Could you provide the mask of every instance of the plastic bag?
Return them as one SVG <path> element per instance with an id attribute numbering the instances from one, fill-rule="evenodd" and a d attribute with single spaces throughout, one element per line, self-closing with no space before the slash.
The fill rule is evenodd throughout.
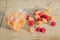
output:
<path id="1" fill-rule="evenodd" d="M 5 21 L 6 23 L 9 27 L 10 28 L 15 31 L 18 31 L 25 25 L 26 21 L 26 11 L 22 9 L 23 10 L 18 10 L 10 14 L 5 17 Z"/>

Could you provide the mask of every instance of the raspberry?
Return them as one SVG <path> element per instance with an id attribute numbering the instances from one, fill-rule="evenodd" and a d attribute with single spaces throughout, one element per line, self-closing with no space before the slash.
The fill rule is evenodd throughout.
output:
<path id="1" fill-rule="evenodd" d="M 47 16 L 45 15 L 41 15 L 42 18 L 43 16 L 43 18 Z"/>
<path id="2" fill-rule="evenodd" d="M 51 24 L 51 26 L 55 26 L 56 24 L 57 23 L 53 21 Z"/>
<path id="3" fill-rule="evenodd" d="M 42 21 L 45 25 L 47 22 L 48 21 L 44 18 L 43 17 Z"/>
<path id="4" fill-rule="evenodd" d="M 31 27 L 27 30 L 30 32 L 34 32 L 34 28 L 32 27 Z"/>
<path id="5" fill-rule="evenodd" d="M 27 15 L 26 19 L 28 20 L 30 16 L 31 15 Z"/>
<path id="6" fill-rule="evenodd" d="M 45 15 L 47 14 L 43 12 L 40 12 L 38 15 L 40 16 Z"/>
<path id="7" fill-rule="evenodd" d="M 35 12 L 36 15 L 40 14 L 40 11 L 39 10 Z"/>
<path id="8" fill-rule="evenodd" d="M 40 18 L 40 16 L 38 15 L 33 16 L 36 18 L 34 19 Z"/>
<path id="9" fill-rule="evenodd" d="M 42 12 L 38 15 L 43 16 L 41 15 L 46 15 L 46 13 Z"/>
<path id="10" fill-rule="evenodd" d="M 37 27 L 36 30 L 38 33 L 40 31 L 40 27 Z"/>
<path id="11" fill-rule="evenodd" d="M 44 18 L 47 19 L 48 22 L 50 19 L 48 15 L 47 17 Z"/>
<path id="12" fill-rule="evenodd" d="M 41 27 L 40 32 L 45 33 L 46 31 L 46 29 L 45 28 L 42 28 Z"/>
<path id="13" fill-rule="evenodd" d="M 54 16 L 50 16 L 50 20 L 52 21 L 56 18 Z"/>
<path id="14" fill-rule="evenodd" d="M 41 18 L 37 18 L 37 21 L 41 21 L 43 19 Z"/>
<path id="15" fill-rule="evenodd" d="M 37 25 L 40 26 L 43 24 L 42 21 L 37 21 Z"/>
<path id="16" fill-rule="evenodd" d="M 43 14 L 40 13 L 37 15 L 41 16 Z"/>
<path id="17" fill-rule="evenodd" d="M 50 17 L 47 15 L 42 15 L 41 18 L 43 18 L 47 19 L 48 22 L 50 20 Z"/>
<path id="18" fill-rule="evenodd" d="M 30 20 L 32 21 L 29 21 L 29 25 L 32 26 L 34 25 L 34 20 Z"/>
<path id="19" fill-rule="evenodd" d="M 43 15 L 42 12 L 39 14 L 37 15 L 41 16 Z"/>

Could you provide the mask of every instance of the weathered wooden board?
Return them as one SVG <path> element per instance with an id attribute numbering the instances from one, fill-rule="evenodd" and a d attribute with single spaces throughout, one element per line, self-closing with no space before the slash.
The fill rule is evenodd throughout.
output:
<path id="1" fill-rule="evenodd" d="M 55 16 L 57 24 L 56 27 L 52 27 L 49 25 L 46 26 L 47 30 L 47 32 L 45 33 L 40 33 L 36 32 L 32 33 L 28 32 L 28 30 L 26 29 L 24 28 L 19 31 L 20 32 L 15 32 L 7 28 L 5 27 L 7 27 L 4 22 L 5 21 L 3 21 L 0 31 L 0 40 L 60 40 L 60 0 L 50 0 L 51 2 L 50 7 L 52 8 L 53 12 L 52 11 L 51 15 Z M 25 8 L 34 8 L 35 6 L 40 7 L 47 8 L 48 6 L 47 7 L 49 0 L 7 0 L 7 4 L 6 13 L 5 15 L 9 13 L 18 9 Z M 26 25 L 26 28 L 30 26 L 28 26 Z M 5 0 L 3 0 L 3 1 L 4 1 Z M 0 0 L 0 2 L 1 2 L 1 1 Z M 1 5 L 0 4 L 0 6 L 1 6 Z M 4 7 L 3 6 L 3 8 L 4 8 Z"/>

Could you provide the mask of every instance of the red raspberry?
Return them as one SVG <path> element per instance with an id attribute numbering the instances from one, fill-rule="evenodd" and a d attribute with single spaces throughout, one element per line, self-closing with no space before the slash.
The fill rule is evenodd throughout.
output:
<path id="1" fill-rule="evenodd" d="M 30 16 L 31 15 L 27 15 L 26 19 L 28 20 Z"/>
<path id="2" fill-rule="evenodd" d="M 47 15 L 42 15 L 41 18 L 43 18 L 47 19 L 48 22 L 50 20 L 50 17 Z"/>
<path id="3" fill-rule="evenodd" d="M 44 14 L 40 13 L 37 15 L 41 16 Z"/>
<path id="4" fill-rule="evenodd" d="M 41 14 L 42 13 L 37 14 L 40 16 Z"/>
<path id="5" fill-rule="evenodd" d="M 41 12 L 39 15 L 39 16 L 46 15 L 45 13 Z"/>
<path id="6" fill-rule="evenodd" d="M 33 26 L 35 22 L 33 21 L 35 20 L 31 20 L 30 22 L 29 20 L 29 25 L 32 26 Z"/>
<path id="7" fill-rule="evenodd" d="M 38 33 L 40 31 L 40 27 L 37 27 L 36 30 Z"/>
<path id="8" fill-rule="evenodd" d="M 55 26 L 56 24 L 57 23 L 53 21 L 51 24 L 51 26 Z"/>
<path id="9" fill-rule="evenodd" d="M 47 19 L 48 22 L 50 19 L 50 17 L 48 16 L 44 19 Z"/>
<path id="10" fill-rule="evenodd" d="M 46 29 L 45 28 L 42 28 L 41 27 L 40 32 L 45 33 L 46 31 Z"/>
<path id="11" fill-rule="evenodd" d="M 37 21 L 41 21 L 43 19 L 41 18 L 37 18 Z"/>
<path id="12" fill-rule="evenodd" d="M 38 14 L 39 16 L 46 15 L 46 14 L 42 12 Z"/>

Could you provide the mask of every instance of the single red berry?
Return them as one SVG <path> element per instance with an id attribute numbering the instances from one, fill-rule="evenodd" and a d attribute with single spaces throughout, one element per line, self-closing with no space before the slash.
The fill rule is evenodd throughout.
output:
<path id="1" fill-rule="evenodd" d="M 41 12 L 38 14 L 39 16 L 46 15 L 45 13 Z"/>
<path id="2" fill-rule="evenodd" d="M 30 15 L 27 15 L 26 19 L 29 19 Z"/>
<path id="3" fill-rule="evenodd" d="M 35 22 L 33 21 L 35 20 L 31 20 L 30 22 L 29 20 L 29 25 L 32 26 L 33 26 Z"/>
<path id="4" fill-rule="evenodd" d="M 41 27 L 40 32 L 45 33 L 46 31 L 46 29 L 45 28 L 42 28 Z"/>
<path id="5" fill-rule="evenodd" d="M 37 18 L 37 21 L 41 21 L 43 19 L 41 18 Z"/>
<path id="6" fill-rule="evenodd" d="M 41 16 L 44 15 L 42 13 L 42 12 L 37 15 Z"/>
<path id="7" fill-rule="evenodd" d="M 42 13 L 37 14 L 40 16 L 41 14 Z"/>
<path id="8" fill-rule="evenodd" d="M 45 13 L 41 12 L 40 15 L 40 16 L 47 15 Z"/>
<path id="9" fill-rule="evenodd" d="M 50 20 L 50 17 L 47 15 L 42 15 L 41 18 L 43 18 L 47 19 L 48 22 Z"/>
<path id="10" fill-rule="evenodd" d="M 48 22 L 50 19 L 48 15 L 45 19 L 47 19 Z"/>
<path id="11" fill-rule="evenodd" d="M 56 24 L 57 23 L 53 21 L 51 24 L 51 26 L 55 26 Z"/>
<path id="12" fill-rule="evenodd" d="M 40 31 L 40 27 L 37 27 L 36 30 L 38 33 Z"/>
<path id="13" fill-rule="evenodd" d="M 48 22 L 50 19 L 50 18 L 47 14 L 45 18 L 45 20 L 46 18 Z"/>
<path id="14" fill-rule="evenodd" d="M 45 15 L 40 14 L 42 15 L 39 17 L 44 18 L 47 16 Z"/>

